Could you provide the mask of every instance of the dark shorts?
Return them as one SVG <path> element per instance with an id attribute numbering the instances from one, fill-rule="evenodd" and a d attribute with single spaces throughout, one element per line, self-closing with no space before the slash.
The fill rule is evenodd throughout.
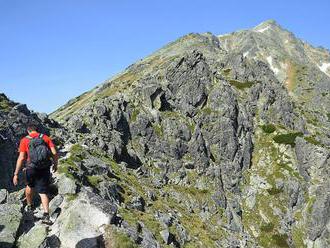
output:
<path id="1" fill-rule="evenodd" d="M 51 176 L 50 171 L 50 169 L 37 170 L 29 167 L 27 167 L 25 171 L 25 175 L 26 183 L 29 187 L 34 188 L 35 188 L 38 193 L 43 194 L 47 194 L 49 190 L 50 180 Z"/>

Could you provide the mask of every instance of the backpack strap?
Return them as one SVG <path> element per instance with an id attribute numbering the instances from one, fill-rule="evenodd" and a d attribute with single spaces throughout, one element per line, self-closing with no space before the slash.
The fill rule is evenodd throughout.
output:
<path id="1" fill-rule="evenodd" d="M 31 140 L 34 138 L 29 135 L 27 135 L 26 138 L 29 138 L 27 139 Z M 38 137 L 41 138 L 45 135 L 40 133 Z"/>

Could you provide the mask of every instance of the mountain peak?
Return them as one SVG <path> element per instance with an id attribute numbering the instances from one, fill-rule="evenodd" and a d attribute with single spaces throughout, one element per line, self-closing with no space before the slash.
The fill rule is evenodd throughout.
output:
<path id="1" fill-rule="evenodd" d="M 260 32 L 265 32 L 267 30 L 273 30 L 271 29 L 276 30 L 283 30 L 283 29 L 275 20 L 271 19 L 267 20 L 261 23 L 252 29 L 255 31 Z"/>
<path id="2" fill-rule="evenodd" d="M 258 25 L 267 25 L 278 26 L 280 25 L 276 22 L 277 21 L 273 19 L 269 19 L 265 21 Z"/>

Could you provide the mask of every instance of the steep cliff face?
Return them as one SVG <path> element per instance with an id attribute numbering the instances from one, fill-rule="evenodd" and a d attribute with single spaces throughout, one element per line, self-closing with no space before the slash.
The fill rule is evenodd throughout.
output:
<path id="1" fill-rule="evenodd" d="M 50 128 L 54 135 L 62 134 L 60 142 L 64 154 L 57 177 L 58 195 L 52 200 L 55 223 L 49 232 L 44 232 L 38 225 L 19 237 L 17 246 L 26 247 L 29 235 L 42 233 L 41 243 L 54 247 L 100 247 L 104 244 L 110 247 L 135 246 L 156 247 L 326 247 L 330 245 L 329 234 L 330 196 L 329 165 L 330 161 L 329 142 L 329 73 L 326 67 L 330 56 L 328 51 L 312 47 L 301 41 L 272 21 L 268 21 L 251 30 L 242 31 L 218 37 L 211 34 L 188 34 L 129 67 L 125 71 L 92 90 L 72 100 L 50 116 L 64 125 Z"/>

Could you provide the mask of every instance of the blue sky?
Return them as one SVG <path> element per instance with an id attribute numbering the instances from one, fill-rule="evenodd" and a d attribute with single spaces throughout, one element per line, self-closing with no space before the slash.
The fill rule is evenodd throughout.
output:
<path id="1" fill-rule="evenodd" d="M 129 1 L 95 0 L 0 0 L 0 92 L 4 92 L 13 100 L 27 104 L 32 110 L 50 113 L 74 97 L 92 88 L 125 68 L 136 61 L 150 54 L 159 48 L 185 34 L 192 32 L 204 32 L 209 31 L 215 34 L 227 33 L 240 29 L 250 28 L 268 19 L 275 19 L 280 25 L 293 32 L 299 37 L 315 46 L 330 48 L 330 35 L 329 31 L 330 17 L 330 1 L 323 0 L 305 1 L 288 1 L 278 0 L 274 1 L 258 0 L 241 1 L 191 0 L 168 0 L 164 1 L 150 0 Z"/>

